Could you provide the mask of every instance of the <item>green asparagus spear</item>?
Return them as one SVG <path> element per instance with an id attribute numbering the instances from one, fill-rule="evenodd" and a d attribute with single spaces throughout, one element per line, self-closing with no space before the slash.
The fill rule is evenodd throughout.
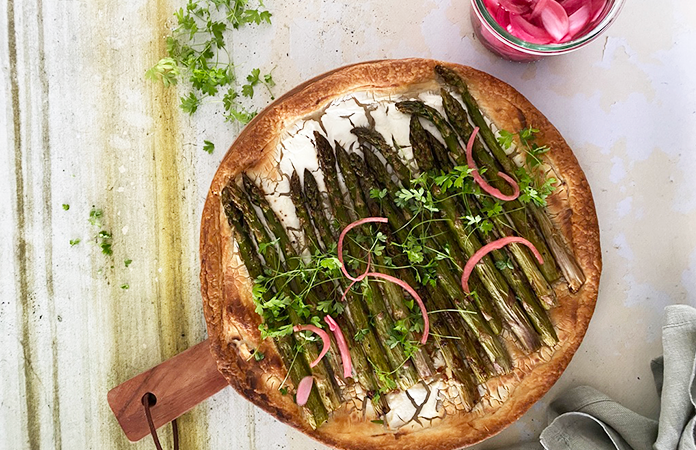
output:
<path id="1" fill-rule="evenodd" d="M 378 377 L 382 390 L 389 391 L 390 378 L 386 375 L 391 373 L 393 369 L 387 360 L 385 351 L 380 343 L 364 308 L 363 303 L 358 296 L 352 290 L 347 292 L 346 311 L 355 327 L 370 362 Z M 321 198 L 316 180 L 310 171 L 305 171 L 304 177 L 305 191 L 308 201 L 308 205 L 313 214 L 317 230 L 326 245 L 337 242 L 337 229 L 336 235 L 332 235 L 333 227 L 329 224 L 324 203 Z M 337 190 L 339 185 L 334 184 Z"/>
<path id="2" fill-rule="evenodd" d="M 348 154 L 340 145 L 336 145 L 335 150 L 337 160 L 353 202 L 358 217 L 368 217 L 370 213 L 365 202 L 358 180 L 351 168 Z M 410 312 L 404 301 L 404 293 L 399 287 L 391 283 L 385 283 L 381 285 L 386 300 L 394 320 L 403 320 L 407 329 L 411 328 Z M 422 379 L 427 379 L 433 376 L 434 369 L 430 358 L 422 347 L 418 347 L 411 356 L 415 367 Z M 372 255 L 377 265 L 386 266 L 384 255 L 381 253 Z M 380 272 L 390 275 L 395 275 L 385 267 L 380 269 Z M 413 333 L 409 332 L 409 340 L 418 341 Z"/>
<path id="3" fill-rule="evenodd" d="M 475 404 L 479 397 L 473 373 L 465 367 L 463 360 L 456 352 L 456 345 L 443 342 L 442 336 L 451 336 L 456 333 L 447 328 L 445 324 L 440 317 L 433 317 L 431 323 L 431 334 L 435 340 L 447 365 L 455 379 L 459 381 L 459 390 L 461 399 L 469 409 Z M 367 204 L 370 188 L 375 186 L 365 178 L 356 176 L 353 168 L 356 164 L 355 160 L 360 158 L 357 154 L 353 153 L 349 156 L 340 146 L 336 146 L 336 151 L 338 162 L 359 214 L 364 217 L 379 213 L 375 211 L 370 211 Z M 400 311 L 402 317 L 408 317 L 409 311 L 403 303 L 401 293 L 395 292 L 391 301 L 393 311 Z M 416 286 L 416 280 L 409 271 L 401 271 L 397 274 L 384 267 L 381 272 L 397 276 L 412 286 Z M 420 376 L 425 379 L 431 377 L 433 373 L 424 373 L 419 369 Z M 385 265 L 384 258 L 376 254 L 377 264 Z M 432 306 L 427 295 L 424 299 L 426 307 Z M 418 357 L 420 353 L 425 353 L 421 347 L 413 357 Z M 417 369 L 419 366 L 418 360 L 414 358 Z"/>
<path id="4" fill-rule="evenodd" d="M 506 281 L 504 276 L 498 271 L 489 255 L 485 255 L 474 268 L 490 294 L 497 309 L 506 324 L 512 331 L 524 349 L 528 351 L 536 350 L 539 346 L 539 337 L 517 302 L 513 291 Z M 461 218 L 463 216 L 454 199 L 442 193 L 439 186 L 433 185 L 431 189 L 435 198 L 439 200 L 438 205 L 444 213 L 445 221 L 458 244 L 470 259 L 482 246 L 477 236 L 468 232 L 467 227 Z M 420 167 L 434 167 L 432 152 L 425 151 L 414 155 Z M 518 289 L 517 295 L 524 295 L 529 293 Z M 530 302 L 535 300 L 533 296 L 522 300 Z M 411 133 L 410 138 L 418 137 L 417 134 Z M 398 109 L 400 103 L 396 103 Z"/>
<path id="5" fill-rule="evenodd" d="M 555 304 L 555 293 L 537 269 L 536 263 L 526 249 L 519 244 L 514 243 L 508 246 L 542 302 L 542 306 L 547 309 Z M 411 102 L 403 108 L 407 108 L 413 113 L 412 118 L 417 115 L 432 119 L 444 136 L 448 136 L 447 143 L 451 148 L 453 155 L 459 154 L 460 148 L 451 129 L 437 111 L 417 102 Z M 422 128 L 419 122 L 412 119 L 412 130 L 416 130 L 416 135 L 421 134 L 420 142 L 429 142 L 434 155 L 440 154 L 444 149 L 441 143 L 427 131 Z M 505 273 L 508 282 L 523 299 L 534 302 L 528 294 L 528 289 L 516 278 L 511 280 L 512 273 Z M 491 218 L 499 233 L 504 236 L 510 235 L 512 231 L 502 216 L 495 216 Z M 451 170 L 451 163 L 448 158 L 438 158 L 439 166 L 446 171 Z M 466 164 L 465 156 L 456 157 L 459 164 Z M 553 261 L 548 254 L 549 267 L 553 267 Z M 481 215 L 479 211 L 473 211 L 472 216 Z M 520 202 L 515 201 L 511 202 L 504 202 L 505 205 Z M 467 207 L 472 208 L 472 203 L 467 203 Z M 513 214 L 517 213 L 522 211 L 513 210 Z M 493 255 L 500 255 L 499 251 Z"/>
<path id="6" fill-rule="evenodd" d="M 245 174 L 242 174 L 243 184 L 251 202 L 261 210 L 265 218 L 267 224 L 276 238 L 279 240 L 286 266 L 292 271 L 298 271 L 302 269 L 301 262 L 301 255 L 293 245 L 282 223 L 266 199 L 261 189 Z M 327 368 L 332 380 L 342 380 L 342 370 L 340 357 L 335 350 L 338 347 L 332 346 L 326 355 L 326 360 Z M 315 291 L 311 286 L 309 290 L 299 288 L 295 279 L 290 279 L 290 287 L 295 289 L 295 295 L 304 292 L 304 298 L 311 306 L 316 307 L 319 303 L 319 299 Z M 323 284 L 322 288 L 328 285 Z"/>
<path id="7" fill-rule="evenodd" d="M 469 114 L 474 124 L 480 128 L 481 136 L 491 152 L 509 175 L 514 177 L 516 166 L 499 144 L 493 132 L 486 122 L 476 100 L 472 96 L 464 80 L 453 70 L 442 66 L 435 66 L 436 73 L 442 77 L 445 82 L 461 96 L 467 108 Z M 584 284 L 585 276 L 570 248 L 565 243 L 561 233 L 557 231 L 545 212 L 538 206 L 532 203 L 528 207 L 537 222 L 568 284 L 571 291 L 576 292 Z"/>
<path id="8" fill-rule="evenodd" d="M 315 254 L 321 250 L 319 238 L 314 228 L 313 223 L 305 194 L 303 190 L 301 181 L 298 173 L 294 169 L 290 181 L 290 193 L 300 224 L 305 236 L 307 248 L 311 254 Z"/>
<path id="9" fill-rule="evenodd" d="M 347 292 L 346 299 L 346 310 L 344 314 L 348 315 L 349 319 L 346 324 L 350 326 L 349 332 L 350 336 L 346 336 L 351 350 L 351 355 L 355 358 L 353 350 L 357 345 L 351 344 L 351 340 L 360 344 L 360 348 L 364 349 L 366 359 L 363 367 L 370 365 L 372 369 L 356 373 L 363 385 L 368 386 L 377 385 L 379 392 L 387 392 L 393 388 L 389 378 L 378 375 L 388 373 L 388 363 L 380 344 L 357 295 L 352 290 Z M 304 171 L 304 192 L 307 205 L 322 241 L 327 246 L 336 244 L 337 238 L 331 234 L 331 226 L 327 218 L 325 209 L 315 177 L 308 169 Z M 377 395 L 378 401 L 386 406 L 382 408 L 385 412 L 389 410 L 385 396 Z M 339 282 L 343 291 L 347 288 L 347 284 Z"/>
<path id="10" fill-rule="evenodd" d="M 329 142 L 319 133 L 315 132 L 315 139 L 318 157 L 325 178 L 327 190 L 334 214 L 341 228 L 345 227 L 353 221 L 350 217 L 339 186 L 338 175 L 334 151 Z M 372 280 L 362 284 L 364 299 L 364 303 L 373 319 L 374 328 L 381 341 L 385 343 L 389 340 L 394 326 L 393 320 L 388 313 L 382 292 L 377 284 Z M 394 346 L 384 345 L 384 349 L 400 388 L 407 389 L 418 382 L 417 374 L 401 346 Z M 363 254 L 359 246 L 352 240 L 348 239 L 346 242 L 349 254 L 356 255 Z"/>
<path id="11" fill-rule="evenodd" d="M 261 262 L 252 242 L 248 228 L 241 213 L 235 208 L 231 199 L 232 195 L 228 187 L 222 190 L 222 202 L 230 225 L 233 231 L 235 240 L 238 244 L 241 257 L 244 262 L 251 277 L 256 278 L 263 274 Z M 300 357 L 295 350 L 296 344 L 292 335 L 276 337 L 274 341 L 277 349 L 293 383 L 297 386 L 304 377 L 312 375 L 308 363 L 304 356 Z M 315 429 L 328 419 L 328 411 L 323 403 L 317 384 L 312 389 L 305 408 L 308 412 L 310 425 Z M 269 301 L 274 294 L 270 291 L 266 291 L 264 300 Z"/>
<path id="12" fill-rule="evenodd" d="M 363 127 L 355 127 L 350 131 L 361 140 L 366 141 L 381 153 L 387 160 L 399 179 L 406 179 L 410 180 L 412 178 L 411 173 L 393 147 L 388 144 L 382 135 L 369 128 Z"/>
<path id="13" fill-rule="evenodd" d="M 544 259 L 544 264 L 538 266 L 545 278 L 541 280 L 537 271 L 524 271 L 527 278 L 544 303 L 552 307 L 555 303 L 555 295 L 547 281 L 552 282 L 559 278 L 556 264 L 545 242 L 527 218 L 523 204 L 516 199 L 511 201 L 503 202 L 502 206 L 513 223 L 515 228 L 521 236 L 532 242 Z M 477 136 L 474 142 L 472 153 L 477 163 L 483 170 L 482 177 L 494 187 L 505 193 L 509 188 L 508 183 L 496 175 L 501 169 L 492 156 L 486 150 Z M 443 89 L 441 93 L 446 114 L 454 130 L 464 142 L 468 142 L 473 130 L 467 119 L 466 111 L 458 101 Z M 527 249 L 523 248 L 519 243 L 511 246 L 518 262 L 524 266 L 534 262 Z M 499 232 L 507 234 L 511 232 L 509 222 L 506 222 L 502 216 L 496 216 L 495 221 Z M 456 158 L 458 165 L 466 164 L 466 155 L 461 155 Z"/>
<path id="14" fill-rule="evenodd" d="M 439 259 L 436 263 L 436 273 L 437 279 L 436 288 L 428 287 L 429 292 L 436 290 L 443 293 L 439 295 L 431 295 L 433 299 L 441 301 L 436 305 L 437 309 L 457 309 L 461 317 L 481 344 L 497 373 L 507 372 L 512 368 L 509 356 L 504 348 L 485 321 L 471 302 L 464 298 L 464 294 L 459 283 L 452 274 L 452 270 L 445 261 Z M 382 203 L 383 213 L 389 220 L 389 224 L 400 241 L 405 241 L 407 237 L 406 225 L 409 219 L 402 216 L 392 204 L 393 196 Z M 350 158 L 358 178 L 369 180 L 375 188 L 377 180 L 389 184 L 388 177 L 380 176 L 375 178 L 371 177 L 361 158 Z M 385 168 L 374 154 L 370 169 Z M 454 304 L 455 308 L 451 307 L 444 299 L 450 299 Z M 369 150 L 364 150 L 364 154 L 368 159 L 370 154 Z M 407 210 L 401 210 L 404 214 L 408 214 Z M 441 234 L 440 239 L 445 236 Z"/>
<path id="15" fill-rule="evenodd" d="M 554 345 L 557 341 L 555 330 L 539 301 L 517 270 L 504 269 L 500 271 L 505 280 L 518 296 L 522 306 L 534 327 L 541 337 L 543 342 L 549 345 Z M 432 155 L 442 151 L 431 148 L 443 145 L 436 140 L 430 139 L 427 131 L 423 129 L 416 116 L 412 116 L 411 123 L 411 140 L 417 160 L 429 168 L 433 168 Z M 475 201 L 469 201 L 468 197 L 458 195 L 459 205 L 465 209 L 461 215 L 467 215 L 472 217 L 483 215 Z M 537 273 L 540 280 L 545 282 L 543 276 L 537 271 L 534 262 L 522 258 L 521 262 L 526 272 Z M 506 254 L 508 250 L 494 250 L 491 255 L 496 262 L 504 262 L 508 261 Z M 495 240 L 492 233 L 484 234 L 480 232 L 479 237 L 488 243 Z M 440 169 L 447 171 L 452 169 L 450 161 L 446 161 L 440 164 Z M 475 230 L 469 230 L 469 236 L 474 236 Z M 420 150 L 415 152 L 416 147 Z M 549 285 L 548 289 L 553 292 Z"/>
<path id="16" fill-rule="evenodd" d="M 507 249 L 501 249 L 499 250 L 493 250 L 490 254 L 492 258 L 495 262 L 503 267 L 500 272 L 509 284 L 517 294 L 523 308 L 541 339 L 546 345 L 553 346 L 558 340 L 557 335 L 547 314 L 539 300 L 533 292 L 520 272 L 519 265 L 515 262 L 511 252 Z M 499 238 L 493 231 L 486 234 L 477 232 L 479 231 L 472 228 L 471 233 L 476 233 L 485 244 L 491 243 Z M 469 216 L 482 215 L 473 201 L 464 206 Z"/>
<path id="17" fill-rule="evenodd" d="M 362 333 L 355 329 L 355 325 L 342 314 L 334 318 L 340 325 L 349 348 L 356 378 L 371 397 L 380 390 L 380 382 L 375 376 L 361 345 L 355 341 L 355 336 Z M 326 251 L 326 247 L 321 248 L 319 238 L 312 224 L 312 210 L 321 212 L 317 202 L 311 203 L 312 207 L 310 210 L 310 200 L 303 190 L 298 173 L 294 170 L 290 182 L 290 191 L 293 202 L 296 208 L 297 214 L 306 237 L 310 253 L 315 254 L 321 251 Z M 378 396 L 379 401 L 375 406 L 378 410 L 378 416 L 390 410 L 385 396 Z M 314 221 L 318 228 L 320 223 L 328 230 L 328 224 L 317 216 Z M 315 180 L 307 170 L 304 175 L 306 182 L 311 183 L 310 179 Z M 330 296 L 335 294 L 325 290 L 325 295 Z M 322 274 L 320 274 L 320 282 L 325 281 Z"/>
<path id="18" fill-rule="evenodd" d="M 227 185 L 230 200 L 241 213 L 258 243 L 268 243 L 273 241 L 260 221 L 245 193 L 234 182 Z M 341 403 L 340 391 L 327 360 L 323 360 L 312 369 L 316 373 L 315 382 L 322 395 L 327 401 L 327 407 L 332 410 L 338 408 Z M 277 292 L 292 296 L 301 295 L 302 291 L 295 279 L 291 278 L 288 283 L 279 277 L 274 277 L 273 281 Z M 286 267 L 275 247 L 271 245 L 265 249 L 264 257 L 268 265 L 277 269 L 277 272 L 286 272 Z M 319 351 L 315 343 L 308 341 L 305 345 L 305 351 L 309 360 L 312 361 L 318 357 Z M 302 321 L 293 308 L 287 308 L 288 313 L 294 325 L 300 325 Z"/>
<path id="19" fill-rule="evenodd" d="M 499 334 L 502 330 L 502 324 L 499 316 L 493 306 L 488 293 L 481 283 L 477 275 L 473 274 L 469 285 L 479 294 L 472 297 L 475 302 L 484 319 L 488 322 L 491 329 L 495 334 Z M 458 246 L 449 246 L 449 231 L 444 223 L 444 219 L 434 219 L 431 223 L 434 238 L 442 249 L 449 248 L 455 257 L 449 261 L 456 266 L 452 269 L 459 271 L 463 271 L 463 263 L 468 258 Z M 377 156 L 371 149 L 364 147 L 363 150 L 368 167 L 376 172 L 376 178 L 386 187 L 389 192 L 397 192 L 402 188 L 393 182 L 386 169 Z M 443 271 L 449 283 L 456 286 L 459 282 L 451 274 L 451 269 Z M 403 211 L 409 221 L 413 218 L 409 211 Z M 414 148 L 414 155 L 422 150 L 418 148 Z M 441 266 L 447 264 L 443 262 Z"/>

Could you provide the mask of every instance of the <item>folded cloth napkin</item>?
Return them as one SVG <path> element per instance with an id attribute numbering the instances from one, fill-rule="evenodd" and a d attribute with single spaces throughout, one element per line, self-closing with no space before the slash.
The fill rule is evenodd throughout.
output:
<path id="1" fill-rule="evenodd" d="M 595 389 L 587 386 L 576 387 L 564 393 L 551 403 L 549 412 L 550 424 L 542 432 L 538 442 L 527 443 L 513 448 L 517 450 L 666 450 L 696 450 L 696 383 L 694 379 L 696 370 L 696 309 L 686 305 L 671 305 L 666 308 L 663 329 L 663 357 L 652 361 L 651 366 L 661 403 L 659 422 L 644 417 L 622 406 Z"/>
<path id="2" fill-rule="evenodd" d="M 655 450 L 677 449 L 682 450 L 696 450 L 694 434 L 696 430 L 696 386 L 694 378 L 696 367 L 696 309 L 686 305 L 673 305 L 666 308 L 663 329 L 663 364 L 658 361 L 652 364 L 658 390 L 661 394 L 661 406 L 658 437 L 654 445 Z M 663 366 L 663 371 L 659 370 Z"/>

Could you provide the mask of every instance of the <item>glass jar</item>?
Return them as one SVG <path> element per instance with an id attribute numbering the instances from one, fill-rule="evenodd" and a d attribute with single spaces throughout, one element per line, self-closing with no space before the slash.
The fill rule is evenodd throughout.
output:
<path id="1" fill-rule="evenodd" d="M 534 61 L 546 56 L 565 54 L 585 46 L 595 39 L 615 20 L 624 4 L 624 0 L 608 0 L 602 17 L 595 25 L 582 35 L 572 40 L 563 43 L 537 44 L 525 41 L 511 34 L 499 25 L 487 9 L 483 0 L 471 0 L 471 20 L 475 33 L 486 48 L 504 58 L 514 61 Z"/>

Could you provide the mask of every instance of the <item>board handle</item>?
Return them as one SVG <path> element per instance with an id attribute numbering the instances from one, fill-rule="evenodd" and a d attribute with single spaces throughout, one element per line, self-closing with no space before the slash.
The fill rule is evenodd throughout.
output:
<path id="1" fill-rule="evenodd" d="M 151 414 L 156 429 L 177 418 L 228 385 L 227 381 L 218 370 L 216 362 L 211 354 L 209 340 L 206 340 L 113 388 L 107 395 L 108 402 L 127 438 L 132 442 L 138 441 L 150 433 L 142 398 L 149 394 L 154 395 L 154 400 L 150 396 Z"/>

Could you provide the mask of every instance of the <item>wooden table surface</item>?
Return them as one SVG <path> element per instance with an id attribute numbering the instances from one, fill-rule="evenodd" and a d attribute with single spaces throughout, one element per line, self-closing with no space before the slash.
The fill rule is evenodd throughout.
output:
<path id="1" fill-rule="evenodd" d="M 205 105 L 192 119 L 180 112 L 176 88 L 167 90 L 144 79 L 144 71 L 162 57 L 173 11 L 185 5 L 183 0 L 3 0 L 0 4 L 0 392 L 0 449 L 154 449 L 149 439 L 133 445 L 126 440 L 105 401 L 108 389 L 206 338 L 199 288 L 198 240 L 200 214 L 212 175 L 240 127 L 223 122 L 214 105 Z M 649 360 L 661 353 L 661 314 L 665 304 L 696 303 L 696 154 L 694 134 L 696 130 L 696 4 L 685 0 L 667 0 L 657 5 L 629 0 L 618 20 L 605 35 L 577 53 L 529 64 L 509 63 L 489 54 L 473 36 L 467 0 L 420 0 L 343 2 L 324 0 L 266 0 L 274 24 L 242 29 L 225 35 L 240 77 L 254 67 L 273 72 L 277 95 L 315 75 L 345 64 L 372 59 L 418 56 L 464 63 L 489 72 L 521 90 L 560 130 L 575 151 L 592 187 L 599 217 L 605 266 L 597 309 L 583 345 L 558 383 L 521 421 L 477 448 L 483 449 L 531 438 L 545 425 L 545 406 L 562 390 L 581 383 L 593 385 L 640 413 L 655 417 L 659 408 L 649 369 Z M 228 387 L 181 418 L 182 449 L 295 449 L 324 448 L 255 408 Z M 103 210 L 102 229 L 113 233 L 113 256 L 104 255 L 93 239 L 98 230 L 88 222 L 92 209 Z M 218 144 L 212 156 L 202 151 L 204 138 Z M 258 107 L 268 99 L 256 97 Z"/>

